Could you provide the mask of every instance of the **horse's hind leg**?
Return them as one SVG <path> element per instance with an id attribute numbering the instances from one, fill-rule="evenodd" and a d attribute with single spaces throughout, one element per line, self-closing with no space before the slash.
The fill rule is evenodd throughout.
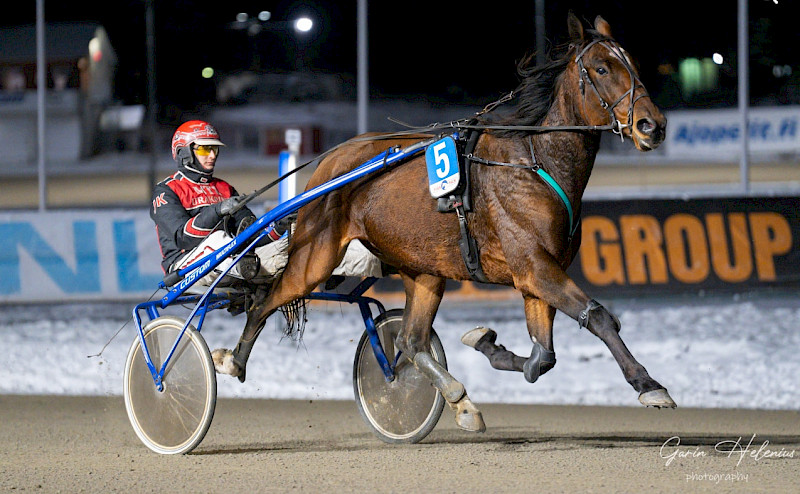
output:
<path id="1" fill-rule="evenodd" d="M 463 429 L 476 432 L 485 432 L 485 425 L 481 413 L 470 400 L 463 385 L 450 374 L 430 355 L 430 330 L 444 291 L 445 282 L 443 278 L 424 274 L 413 276 L 402 273 L 406 294 L 406 304 L 402 329 L 396 339 L 396 345 L 421 373 L 426 376 L 439 391 L 448 403 L 456 412 L 456 424 Z"/>
<path id="2" fill-rule="evenodd" d="M 238 377 L 242 383 L 245 379 L 246 365 L 255 342 L 264 326 L 267 318 L 280 307 L 306 296 L 330 275 L 336 267 L 341 254 L 337 241 L 331 240 L 329 236 L 319 234 L 313 242 L 301 244 L 291 252 L 286 268 L 267 296 L 263 297 L 248 310 L 246 324 L 235 350 L 217 349 L 212 354 L 217 372 Z"/>
<path id="3" fill-rule="evenodd" d="M 494 330 L 480 326 L 469 331 L 462 336 L 461 340 L 464 344 L 473 348 L 486 356 L 491 366 L 498 370 L 522 372 L 525 363 L 527 359 L 518 355 L 507 349 L 503 344 L 496 344 L 497 334 Z"/>

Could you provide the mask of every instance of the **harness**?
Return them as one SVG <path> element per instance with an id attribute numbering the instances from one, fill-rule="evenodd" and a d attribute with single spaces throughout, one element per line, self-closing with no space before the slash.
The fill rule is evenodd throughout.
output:
<path id="1" fill-rule="evenodd" d="M 456 213 L 459 223 L 460 232 L 459 247 L 465 266 L 472 280 L 485 283 L 489 281 L 482 269 L 477 243 L 470 233 L 465 212 L 472 212 L 470 169 L 472 161 L 481 162 L 472 156 L 482 131 L 469 130 L 465 139 L 458 139 L 457 144 L 461 149 L 458 155 L 464 159 L 464 166 L 460 166 L 461 178 L 459 188 L 447 197 L 438 198 L 437 208 L 440 213 Z"/>
<path id="2" fill-rule="evenodd" d="M 534 172 L 553 190 L 565 207 L 569 219 L 568 242 L 571 242 L 580 224 L 579 213 L 577 221 L 575 212 L 564 190 L 557 182 L 536 160 L 531 136 L 528 135 L 532 165 L 525 165 L 488 160 L 474 156 L 474 150 L 481 133 L 487 130 L 509 130 L 535 133 L 585 131 L 612 131 L 624 141 L 623 129 L 632 125 L 634 104 L 640 99 L 649 96 L 646 91 L 637 97 L 635 91 L 645 87 L 630 65 L 621 47 L 613 39 L 599 38 L 590 42 L 577 53 L 575 59 L 580 71 L 579 85 L 585 110 L 587 85 L 593 90 L 601 105 L 609 114 L 610 122 L 602 125 L 575 125 L 551 126 L 529 125 L 484 125 L 477 122 L 478 117 L 513 99 L 515 95 L 514 90 L 487 106 L 473 117 L 444 123 L 436 123 L 423 127 L 411 125 L 392 119 L 395 123 L 408 127 L 408 130 L 372 136 L 365 136 L 352 139 L 347 142 L 369 141 L 402 137 L 421 133 L 434 134 L 443 134 L 447 131 L 455 131 L 457 135 L 456 144 L 463 150 L 459 154 L 464 160 L 459 188 L 447 197 L 438 198 L 437 208 L 440 213 L 457 213 L 461 235 L 459 246 L 467 270 L 472 280 L 487 283 L 488 279 L 482 269 L 477 244 L 469 232 L 466 216 L 472 209 L 470 170 L 472 163 L 494 166 L 504 166 L 529 169 Z M 611 104 L 605 101 L 590 76 L 583 62 L 583 56 L 594 44 L 601 44 L 618 58 L 626 69 L 630 78 L 630 88 Z M 340 147 L 343 143 L 310 160 L 249 195 L 240 203 L 241 207 L 281 181 L 312 163 L 317 162 Z M 627 96 L 630 100 L 626 124 L 619 121 L 613 111 Z"/>
<path id="3" fill-rule="evenodd" d="M 569 223 L 567 238 L 569 245 L 580 225 L 580 217 L 576 218 L 575 212 L 567 195 L 558 183 L 538 162 L 535 155 L 532 136 L 528 135 L 531 163 L 527 165 L 489 160 L 478 157 L 473 154 L 480 134 L 485 130 L 526 130 L 532 132 L 546 132 L 586 130 L 595 131 L 610 130 L 624 140 L 623 129 L 632 125 L 634 105 L 639 99 L 650 96 L 645 92 L 637 97 L 635 93 L 637 89 L 645 87 L 639 78 L 633 71 L 624 53 L 616 42 L 604 38 L 591 41 L 577 54 L 575 60 L 580 70 L 579 88 L 583 97 L 584 110 L 586 103 L 586 94 L 585 89 L 587 85 L 593 90 L 602 108 L 608 112 L 610 120 L 609 124 L 598 126 L 499 126 L 476 125 L 474 118 L 465 123 L 459 122 L 451 122 L 454 128 L 467 130 L 467 136 L 463 145 L 464 150 L 461 154 L 465 161 L 462 168 L 461 185 L 455 193 L 446 198 L 438 198 L 437 211 L 444 213 L 455 212 L 458 218 L 461 235 L 459 242 L 461 254 L 468 272 L 472 280 L 487 283 L 488 279 L 482 269 L 478 246 L 469 231 L 465 213 L 472 211 L 470 171 L 472 162 L 489 166 L 504 166 L 531 170 L 545 182 L 560 199 L 566 210 Z M 631 81 L 630 88 L 611 104 L 605 101 L 590 76 L 583 62 L 583 56 L 594 44 L 600 44 L 605 47 L 618 58 L 626 69 Z M 626 97 L 630 98 L 626 124 L 617 120 L 614 110 Z M 484 108 L 477 116 L 485 113 L 514 97 L 513 92 Z"/>
<path id="4" fill-rule="evenodd" d="M 576 221 L 573 206 L 563 189 L 558 183 L 538 162 L 535 155 L 532 138 L 529 134 L 528 139 L 531 161 L 530 165 L 502 162 L 484 159 L 473 155 L 481 131 L 473 130 L 468 133 L 468 138 L 458 141 L 463 145 L 463 150 L 460 154 L 464 161 L 464 165 L 461 169 L 461 186 L 453 194 L 438 199 L 437 210 L 441 213 L 456 213 L 458 219 L 461 236 L 459 240 L 459 248 L 466 267 L 471 279 L 478 282 L 488 283 L 488 279 L 482 269 L 480 262 L 479 250 L 474 237 L 470 234 L 465 213 L 472 211 L 470 170 L 472 162 L 488 166 L 503 166 L 530 170 L 538 175 L 553 191 L 561 201 L 566 210 L 569 222 L 568 235 L 568 242 L 570 244 L 580 224 L 580 218 Z"/>
<path id="5" fill-rule="evenodd" d="M 532 138 L 529 134 L 528 138 L 531 160 L 531 165 L 526 165 L 513 163 L 501 162 L 479 158 L 471 155 L 466 156 L 469 160 L 482 164 L 492 166 L 504 166 L 531 170 L 539 176 L 556 194 L 564 205 L 568 215 L 569 225 L 568 241 L 571 242 L 581 220 L 576 221 L 574 217 L 574 210 L 569 199 L 563 189 L 553 177 L 539 165 L 536 159 L 533 145 Z"/>

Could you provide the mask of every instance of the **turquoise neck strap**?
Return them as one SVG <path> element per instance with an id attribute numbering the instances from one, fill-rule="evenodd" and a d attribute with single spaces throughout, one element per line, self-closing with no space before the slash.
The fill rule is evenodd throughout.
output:
<path id="1" fill-rule="evenodd" d="M 531 135 L 528 136 L 532 165 L 533 169 L 556 193 L 562 201 L 567 210 L 569 222 L 569 239 L 571 240 L 575 233 L 577 226 L 575 223 L 573 209 L 569 199 L 563 189 L 554 178 L 541 168 L 538 164 L 535 157 L 532 139 Z"/>
<path id="2" fill-rule="evenodd" d="M 575 231 L 574 216 L 571 204 L 566 194 L 559 184 L 555 180 L 554 178 L 541 168 L 537 167 L 535 171 L 556 193 L 559 196 L 567 210 L 569 221 L 570 238 L 574 235 Z"/>

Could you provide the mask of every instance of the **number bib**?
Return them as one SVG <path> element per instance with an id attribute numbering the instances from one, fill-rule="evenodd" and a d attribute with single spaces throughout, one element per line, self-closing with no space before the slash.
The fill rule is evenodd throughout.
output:
<path id="1" fill-rule="evenodd" d="M 429 189 L 433 198 L 438 198 L 446 195 L 457 189 L 460 179 L 458 156 L 455 142 L 452 137 L 446 137 L 428 146 L 426 153 L 426 161 L 429 180 Z"/>

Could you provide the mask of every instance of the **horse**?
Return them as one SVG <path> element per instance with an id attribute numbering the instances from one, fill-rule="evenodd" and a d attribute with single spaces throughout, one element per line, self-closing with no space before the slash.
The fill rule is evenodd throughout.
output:
<path id="1" fill-rule="evenodd" d="M 649 96 L 628 53 L 614 40 L 609 23 L 598 15 L 591 29 L 570 12 L 567 21 L 570 42 L 557 48 L 564 53 L 537 67 L 530 56 L 517 65 L 521 81 L 509 98 L 517 102 L 512 112 L 500 113 L 489 107 L 464 127 L 478 132 L 470 166 L 471 210 L 463 216 L 477 248 L 478 270 L 483 282 L 514 287 L 522 295 L 527 328 L 533 347 L 529 358 L 517 356 L 495 343 L 492 334 L 484 330 L 480 345 L 495 367 L 522 372 L 531 383 L 555 365 L 553 322 L 556 309 L 569 316 L 605 343 L 644 406 L 676 407 L 669 394 L 632 355 L 620 336 L 620 321 L 600 303 L 590 298 L 566 273 L 580 246 L 580 229 L 573 224 L 573 210 L 579 217 L 581 201 L 599 148 L 601 132 L 610 130 L 631 141 L 640 152 L 657 148 L 665 139 L 666 119 Z M 484 419 L 460 382 L 430 356 L 430 329 L 444 293 L 446 279 L 463 280 L 475 279 L 476 271 L 469 269 L 460 249 L 461 227 L 453 214 L 441 214 L 429 192 L 425 158 L 418 156 L 399 165 L 371 174 L 322 196 L 299 209 L 295 231 L 290 241 L 287 266 L 281 277 L 248 309 L 246 324 L 235 350 L 215 349 L 214 359 L 218 372 L 237 376 L 244 382 L 247 359 L 267 318 L 279 308 L 305 297 L 328 278 L 342 259 L 349 242 L 358 239 L 383 262 L 395 268 L 403 281 L 406 298 L 405 313 L 395 345 L 440 392 L 456 414 L 456 424 L 465 431 L 485 431 Z M 422 131 L 405 135 L 369 135 L 350 139 L 321 160 L 307 185 L 306 191 L 349 171 L 392 146 L 407 146 L 432 136 Z"/>

